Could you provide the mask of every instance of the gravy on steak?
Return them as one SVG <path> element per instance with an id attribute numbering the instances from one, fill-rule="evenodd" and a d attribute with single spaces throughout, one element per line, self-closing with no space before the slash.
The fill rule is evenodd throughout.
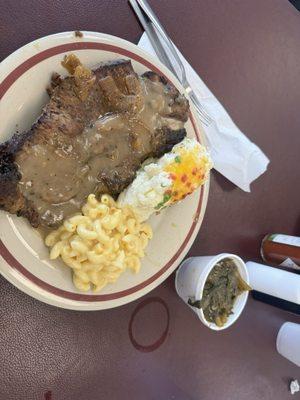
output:
<path id="1" fill-rule="evenodd" d="M 99 116 L 98 120 L 90 126 L 84 129 L 82 134 L 74 136 L 63 135 L 50 137 L 47 143 L 40 143 L 27 147 L 25 151 L 18 153 L 15 161 L 21 174 L 20 189 L 23 194 L 28 200 L 33 202 L 40 216 L 41 225 L 54 226 L 62 222 L 65 217 L 79 211 L 89 193 L 105 192 L 105 183 L 102 178 L 106 174 L 117 168 L 130 168 L 134 165 L 137 169 L 144 159 L 144 154 L 151 153 L 151 147 L 152 133 L 166 125 L 173 123 L 172 129 L 182 129 L 184 124 L 182 121 L 171 119 L 167 117 L 170 112 L 170 99 L 162 82 L 154 82 L 145 78 L 139 78 L 141 91 L 138 105 L 139 109 L 133 113 L 129 112 L 109 113 Z"/>
<path id="2" fill-rule="evenodd" d="M 134 179 L 143 161 L 152 157 L 157 158 L 168 152 L 187 135 L 183 124 L 188 120 L 189 104 L 186 98 L 165 78 L 152 71 L 148 71 L 138 77 L 130 60 L 119 59 L 101 63 L 93 70 L 83 66 L 74 54 L 65 57 L 63 65 L 72 74 L 65 77 L 54 74 L 47 90 L 50 97 L 37 120 L 30 129 L 19 134 L 15 134 L 7 141 L 0 144 L 0 209 L 27 218 L 33 227 L 51 227 L 59 225 L 65 217 L 79 211 L 89 193 L 95 193 L 98 197 L 104 193 L 117 197 Z"/>

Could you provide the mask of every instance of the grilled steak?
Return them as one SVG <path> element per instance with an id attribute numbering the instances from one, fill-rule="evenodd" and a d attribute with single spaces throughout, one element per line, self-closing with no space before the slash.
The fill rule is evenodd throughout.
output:
<path id="1" fill-rule="evenodd" d="M 57 75 L 53 77 L 51 87 L 47 88 L 51 99 L 44 108 L 41 115 L 29 131 L 14 136 L 8 141 L 0 145 L 0 208 L 28 219 L 32 226 L 56 226 L 66 217 L 79 210 L 89 193 L 101 194 L 106 192 L 116 197 L 135 177 L 136 172 L 144 160 L 150 157 L 158 157 L 171 150 L 174 145 L 182 140 L 186 133 L 183 123 L 187 121 L 189 108 L 187 100 L 178 92 L 176 88 L 162 77 L 153 72 L 147 72 L 141 76 L 136 75 L 129 60 L 120 60 L 103 64 L 93 71 L 83 67 L 75 56 L 68 57 L 64 64 L 72 74 L 64 79 Z"/>

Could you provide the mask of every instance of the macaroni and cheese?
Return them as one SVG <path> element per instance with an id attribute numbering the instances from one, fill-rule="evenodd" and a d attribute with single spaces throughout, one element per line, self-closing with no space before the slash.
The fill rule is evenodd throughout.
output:
<path id="1" fill-rule="evenodd" d="M 144 256 L 144 251 L 149 241 L 152 237 L 152 230 L 149 224 L 140 223 L 131 208 L 118 206 L 110 195 L 103 195 L 99 202 L 94 194 L 90 194 L 82 210 L 82 214 L 76 215 L 65 220 L 62 226 L 48 235 L 45 240 L 46 245 L 50 248 L 50 259 L 56 259 L 60 257 L 66 265 L 72 268 L 74 285 L 80 290 L 85 291 L 91 290 L 100 291 L 109 283 L 114 283 L 127 268 L 136 273 L 140 272 L 141 260 Z"/>

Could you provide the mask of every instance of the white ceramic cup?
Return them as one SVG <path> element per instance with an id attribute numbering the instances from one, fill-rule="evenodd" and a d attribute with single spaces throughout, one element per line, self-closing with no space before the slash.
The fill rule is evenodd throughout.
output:
<path id="1" fill-rule="evenodd" d="M 276 345 L 278 353 L 280 354 L 298 366 L 300 366 L 300 324 L 293 323 L 289 322 L 285 322 L 281 327 L 278 333 L 277 338 Z"/>
<path id="2" fill-rule="evenodd" d="M 193 257 L 186 259 L 179 268 L 176 273 L 175 285 L 177 293 L 181 298 L 198 316 L 201 321 L 208 327 L 213 330 L 219 331 L 227 328 L 233 324 L 237 320 L 245 306 L 248 296 L 248 290 L 239 295 L 235 301 L 233 307 L 233 313 L 228 318 L 227 322 L 221 327 L 219 327 L 214 323 L 207 321 L 202 310 L 189 305 L 188 302 L 189 298 L 197 300 L 201 300 L 206 279 L 213 268 L 219 261 L 225 258 L 229 258 L 234 261 L 242 278 L 249 284 L 249 278 L 246 266 L 242 259 L 234 254 L 224 253 L 214 256 Z"/>

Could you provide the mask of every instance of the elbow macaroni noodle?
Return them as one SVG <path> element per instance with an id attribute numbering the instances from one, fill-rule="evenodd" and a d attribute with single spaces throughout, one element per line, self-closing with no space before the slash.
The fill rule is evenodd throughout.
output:
<path id="1" fill-rule="evenodd" d="M 152 230 L 149 224 L 139 223 L 133 211 L 127 207 L 118 207 L 113 198 L 108 195 L 102 195 L 101 202 L 97 200 L 94 194 L 90 194 L 82 210 L 82 215 L 76 215 L 65 220 L 62 226 L 48 235 L 45 240 L 45 244 L 50 248 L 50 259 L 61 257 L 64 263 L 72 269 L 74 285 L 80 290 L 87 291 L 92 288 L 96 292 L 101 290 L 109 283 L 114 283 L 127 268 L 136 273 L 140 272 L 141 260 L 144 256 L 144 250 L 152 236 Z"/>

